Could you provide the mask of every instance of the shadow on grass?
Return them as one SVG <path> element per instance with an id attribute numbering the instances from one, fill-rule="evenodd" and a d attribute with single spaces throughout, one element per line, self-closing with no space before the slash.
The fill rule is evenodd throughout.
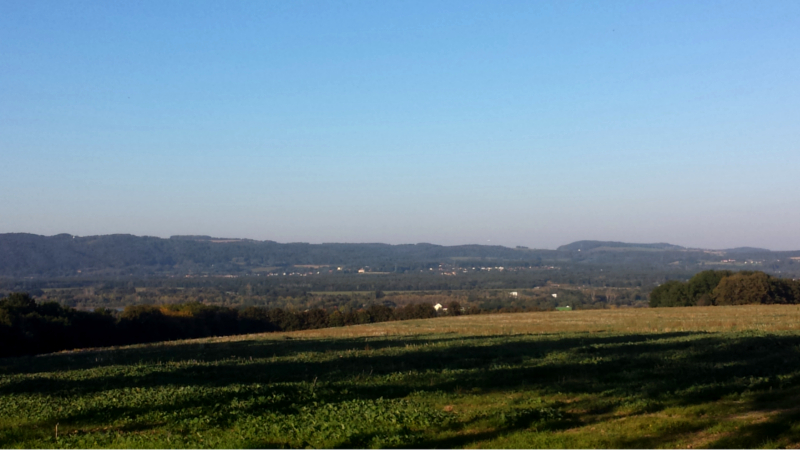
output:
<path id="1" fill-rule="evenodd" d="M 800 441 L 800 408 L 787 411 L 778 411 L 772 414 L 765 420 L 743 426 L 734 433 L 724 436 L 708 444 L 707 448 L 777 448 L 786 447 L 795 448 Z"/>
<path id="2" fill-rule="evenodd" d="M 8 375 L 86 369 L 118 365 L 163 363 L 168 362 L 212 362 L 237 358 L 261 358 L 294 356 L 303 353 L 320 353 L 364 350 L 367 345 L 374 350 L 430 343 L 432 338 L 425 336 L 413 336 L 398 338 L 342 338 L 320 339 L 296 338 L 267 333 L 260 335 L 252 335 L 253 339 L 226 341 L 222 338 L 218 342 L 173 341 L 125 347 L 79 350 L 59 353 L 8 358 L 0 358 L 0 374 Z M 437 335 L 433 341 L 440 343 L 450 341 L 477 341 L 483 338 L 478 336 L 457 337 Z"/>
<path id="3" fill-rule="evenodd" d="M 92 361 L 100 358 L 89 355 L 51 355 L 62 360 L 48 366 L 50 372 L 127 365 L 156 368 L 140 376 L 121 374 L 94 377 L 91 381 L 38 376 L 28 377 L 0 386 L 0 393 L 27 393 L 50 394 L 67 391 L 73 394 L 86 394 L 114 389 L 155 387 L 167 385 L 184 386 L 224 386 L 229 384 L 304 382 L 316 379 L 327 382 L 352 381 L 353 377 L 380 376 L 394 373 L 479 370 L 475 373 L 453 378 L 450 384 L 437 383 L 433 386 L 414 386 L 413 390 L 455 389 L 462 380 L 472 387 L 493 388 L 499 380 L 509 387 L 543 377 L 555 382 L 562 372 L 573 374 L 574 364 L 568 363 L 530 367 L 517 367 L 527 360 L 540 360 L 555 352 L 567 352 L 579 350 L 586 346 L 611 346 L 604 356 L 614 359 L 601 366 L 613 365 L 650 364 L 641 354 L 635 360 L 627 357 L 631 345 L 636 345 L 636 352 L 660 353 L 668 349 L 679 350 L 686 348 L 686 343 L 663 344 L 665 339 L 693 336 L 693 332 L 661 334 L 657 340 L 651 335 L 606 336 L 548 339 L 537 336 L 461 337 L 413 337 L 374 339 L 259 341 L 178 344 L 166 347 L 122 349 L 107 357 L 115 361 Z M 28 365 L 28 358 L 18 358 L 18 364 L 7 368 L 8 373 L 33 373 Z M 161 365 L 167 363 L 179 363 L 175 366 Z M 300 359 L 287 361 L 285 357 Z"/>
<path id="4" fill-rule="evenodd" d="M 160 347 L 133 348 L 90 354 L 66 354 L 5 360 L 5 374 L 20 374 L 0 385 L 0 395 L 21 393 L 72 396 L 117 389 L 174 386 L 218 387 L 232 385 L 264 384 L 259 393 L 282 393 L 282 401 L 255 402 L 245 413 L 271 411 L 289 414 L 313 403 L 402 398 L 416 392 L 509 392 L 523 390 L 544 394 L 591 395 L 626 399 L 626 407 L 636 414 L 651 413 L 670 406 L 698 405 L 734 394 L 761 392 L 766 396 L 761 403 L 745 406 L 752 409 L 769 409 L 775 400 L 800 385 L 800 335 L 717 334 L 685 332 L 656 334 L 555 336 L 521 335 L 488 337 L 426 336 L 345 339 L 259 340 L 228 342 L 182 343 Z M 534 423 L 548 423 L 551 431 L 584 425 L 617 408 L 608 404 L 595 407 L 582 417 L 565 416 L 554 422 L 544 422 L 533 413 L 502 423 L 492 431 L 467 434 L 470 423 L 462 423 L 459 435 L 417 442 L 419 447 L 459 447 L 493 439 L 530 427 Z M 101 420 L 107 423 L 155 409 L 170 413 L 202 414 L 217 404 L 230 403 L 238 394 L 218 392 L 163 406 L 95 408 L 59 420 L 77 425 Z M 799 412 L 780 412 L 709 444 L 713 447 L 754 447 L 777 438 L 800 441 Z M 89 379 L 51 378 L 35 374 L 44 370 L 87 369 L 139 362 L 149 369 L 140 375 L 114 373 Z M 642 437 L 611 442 L 616 447 L 668 447 L 678 435 L 701 431 L 708 423 L 684 424 Z M 365 446 L 375 436 L 362 436 L 345 446 Z M 228 427 L 233 419 L 220 419 L 211 426 Z M 254 446 L 265 447 L 281 444 L 255 441 Z M 156 365 L 167 361 L 176 365 Z"/>

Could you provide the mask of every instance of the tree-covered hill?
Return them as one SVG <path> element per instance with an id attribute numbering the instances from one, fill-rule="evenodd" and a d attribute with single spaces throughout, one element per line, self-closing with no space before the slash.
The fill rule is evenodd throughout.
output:
<path id="1" fill-rule="evenodd" d="M 608 249 L 629 250 L 633 251 L 638 250 L 687 250 L 683 247 L 665 243 L 655 243 L 647 244 L 629 243 L 610 241 L 600 241 L 582 240 L 558 247 L 557 251 L 588 251 L 604 249 Z"/>
<path id="2" fill-rule="evenodd" d="M 580 241 L 549 250 L 480 245 L 444 246 L 426 243 L 395 245 L 376 243 L 345 244 L 341 243 L 285 243 L 205 236 L 174 236 L 168 239 L 120 234 L 82 237 L 65 234 L 46 236 L 23 233 L 0 234 L 0 277 L 18 278 L 25 277 L 123 276 L 134 275 L 236 274 L 275 272 L 294 266 L 328 266 L 349 269 L 367 268 L 371 272 L 407 273 L 445 265 L 452 267 L 510 266 L 517 267 L 557 266 L 565 270 L 586 270 L 592 267 L 609 271 L 648 271 L 694 273 L 711 268 L 756 269 L 782 276 L 786 274 L 800 274 L 800 252 L 772 252 L 762 249 L 738 248 L 728 252 L 691 249 L 669 244 L 637 244 L 597 241 Z"/>
<path id="3" fill-rule="evenodd" d="M 554 252 L 479 245 L 443 246 L 423 243 L 419 244 L 393 245 L 375 243 L 353 244 L 328 243 L 324 244 L 288 243 L 234 239 L 218 239 L 205 236 L 175 236 L 169 239 L 128 235 L 112 235 L 80 237 L 63 234 L 48 236 L 20 233 L 0 234 L 0 276 L 71 276 L 79 273 L 120 274 L 127 272 L 187 273 L 193 272 L 238 273 L 252 269 L 301 265 L 336 265 L 389 267 L 404 266 L 451 259 L 471 260 L 496 259 L 539 262 L 541 252 L 546 254 Z"/>

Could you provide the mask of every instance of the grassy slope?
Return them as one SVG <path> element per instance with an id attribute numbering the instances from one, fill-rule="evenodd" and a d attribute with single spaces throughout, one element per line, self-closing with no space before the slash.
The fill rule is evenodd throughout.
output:
<path id="1" fill-rule="evenodd" d="M 798 446 L 800 435 L 800 306 L 745 307 L 585 311 L 461 317 L 256 336 L 208 339 L 115 349 L 0 360 L 0 444 L 4 447 L 239 447 L 247 446 L 382 447 L 755 447 Z"/>

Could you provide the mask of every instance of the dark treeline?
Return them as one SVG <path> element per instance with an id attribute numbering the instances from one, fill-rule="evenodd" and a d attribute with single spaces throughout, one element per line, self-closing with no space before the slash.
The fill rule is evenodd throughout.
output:
<path id="1" fill-rule="evenodd" d="M 437 312 L 431 304 L 414 303 L 394 308 L 380 304 L 372 304 L 362 309 L 345 312 L 337 310 L 329 311 L 321 308 L 298 311 L 252 307 L 242 309 L 204 304 L 197 302 L 166 305 L 136 305 L 127 307 L 118 315 L 107 309 L 99 308 L 92 312 L 81 311 L 52 302 L 38 303 L 25 293 L 13 293 L 0 300 L 0 357 L 45 353 L 71 349 L 133 344 L 182 339 L 264 332 L 303 330 L 390 321 L 437 317 Z M 448 305 L 448 315 L 480 312 L 473 309 L 464 309 L 455 301 Z"/>
<path id="2" fill-rule="evenodd" d="M 760 271 L 748 271 L 734 272 L 727 270 L 709 270 L 698 273 L 687 282 L 669 281 L 655 288 L 650 294 L 650 307 L 728 305 L 761 304 L 800 304 L 800 281 L 788 279 L 777 278 Z"/>

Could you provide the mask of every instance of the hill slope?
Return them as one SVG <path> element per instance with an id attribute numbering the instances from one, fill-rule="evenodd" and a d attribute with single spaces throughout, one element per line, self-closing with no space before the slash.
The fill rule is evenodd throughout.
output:
<path id="1" fill-rule="evenodd" d="M 795 352 L 800 342 L 796 306 L 586 311 L 459 317 L 290 333 L 207 339 L 0 361 L 0 440 L 6 448 L 304 448 L 311 447 L 340 448 L 409 447 L 414 448 L 795 448 L 800 441 L 797 428 L 800 364 Z"/>

